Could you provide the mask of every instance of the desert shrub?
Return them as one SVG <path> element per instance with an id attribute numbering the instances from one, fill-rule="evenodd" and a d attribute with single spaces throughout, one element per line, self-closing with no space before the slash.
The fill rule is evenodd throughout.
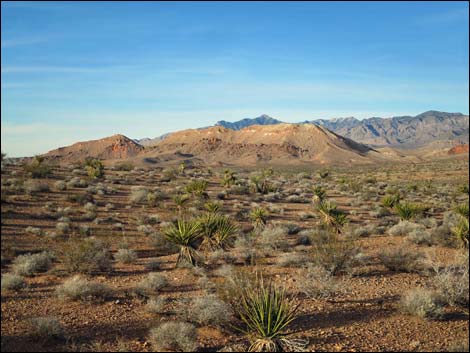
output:
<path id="1" fill-rule="evenodd" d="M 398 194 L 391 194 L 384 196 L 381 201 L 382 206 L 389 208 L 393 208 L 399 204 L 400 200 L 400 195 Z"/>
<path id="2" fill-rule="evenodd" d="M 434 243 L 433 242 L 432 234 L 428 231 L 427 230 L 418 228 L 413 231 L 407 236 L 407 240 L 413 243 L 420 245 L 426 245 L 430 246 Z"/>
<path id="3" fill-rule="evenodd" d="M 397 213 L 401 220 L 409 220 L 415 218 L 423 213 L 424 211 L 421 205 L 415 204 L 408 202 L 401 202 L 395 205 L 395 210 Z"/>
<path id="4" fill-rule="evenodd" d="M 91 158 L 86 158 L 84 164 L 85 169 L 89 177 L 93 179 L 102 178 L 104 175 L 104 166 L 102 162 L 100 160 Z"/>
<path id="5" fill-rule="evenodd" d="M 42 182 L 35 180 L 26 180 L 23 185 L 24 187 L 25 192 L 31 195 L 41 192 L 45 192 L 49 191 L 49 185 L 43 182 Z"/>
<path id="6" fill-rule="evenodd" d="M 317 204 L 316 208 L 322 218 L 322 222 L 326 225 L 333 228 L 337 233 L 341 233 L 343 227 L 348 221 L 346 214 L 342 211 L 338 209 L 335 203 L 327 200 L 323 200 Z"/>
<path id="7" fill-rule="evenodd" d="M 12 272 L 15 274 L 25 276 L 31 276 L 35 274 L 48 271 L 51 267 L 53 258 L 51 254 L 45 251 L 40 253 L 35 254 L 19 255 L 14 261 L 13 259 Z"/>
<path id="8" fill-rule="evenodd" d="M 259 242 L 263 247 L 271 249 L 279 249 L 284 250 L 288 249 L 289 245 L 286 237 L 288 232 L 286 228 L 281 226 L 272 226 L 268 227 L 265 227 L 259 235 Z"/>
<path id="9" fill-rule="evenodd" d="M 324 200 L 326 196 L 326 190 L 321 186 L 317 186 L 313 187 L 312 191 L 314 195 L 312 199 L 312 201 L 314 204 L 315 205 Z"/>
<path id="10" fill-rule="evenodd" d="M 63 262 L 64 269 L 70 273 L 76 272 L 87 273 L 91 273 L 99 271 L 109 271 L 112 267 L 110 250 L 108 245 L 102 241 L 94 238 L 88 238 L 84 239 L 70 240 L 66 242 L 61 250 L 62 264 Z"/>
<path id="11" fill-rule="evenodd" d="M 317 299 L 324 299 L 329 298 L 341 292 L 341 287 L 338 280 L 327 270 L 321 266 L 308 265 L 305 276 L 298 283 L 300 292 L 304 293 L 307 297 Z"/>
<path id="12" fill-rule="evenodd" d="M 80 275 L 76 275 L 66 280 L 60 285 L 56 288 L 56 293 L 60 300 L 93 300 L 97 299 L 104 300 L 112 295 L 112 290 L 105 285 L 97 282 L 93 282 L 88 280 Z"/>
<path id="13" fill-rule="evenodd" d="M 464 217 L 460 217 L 460 219 L 457 224 L 453 227 L 451 229 L 452 234 L 453 234 L 458 241 L 463 247 L 468 248 L 469 246 L 469 219 Z"/>
<path id="14" fill-rule="evenodd" d="M 119 249 L 114 256 L 115 260 L 117 260 L 117 261 L 125 264 L 129 264 L 133 263 L 137 259 L 137 255 L 135 251 L 130 249 Z"/>
<path id="15" fill-rule="evenodd" d="M 66 184 L 67 188 L 74 187 L 81 188 L 85 188 L 88 186 L 88 182 L 84 179 L 82 179 L 78 177 L 74 177 Z"/>
<path id="16" fill-rule="evenodd" d="M 187 193 L 193 195 L 193 197 L 200 198 L 207 198 L 208 196 L 206 191 L 208 186 L 208 182 L 205 180 L 195 180 L 186 185 L 185 190 Z"/>
<path id="17" fill-rule="evenodd" d="M 258 174 L 257 174 L 250 176 L 250 180 L 251 188 L 255 193 L 266 194 L 271 193 L 276 191 L 276 188 L 273 183 L 269 181 L 266 177 L 266 176 Z"/>
<path id="18" fill-rule="evenodd" d="M 197 219 L 202 237 L 202 244 L 200 245 L 202 249 L 216 250 L 217 249 L 226 249 L 232 246 L 238 233 L 238 229 L 228 216 L 214 213 L 207 213 Z"/>
<path id="19" fill-rule="evenodd" d="M 150 297 L 156 295 L 159 291 L 168 286 L 168 281 L 165 276 L 158 273 L 150 273 L 140 281 L 137 285 L 135 289 L 135 293 L 140 296 L 146 297 Z"/>
<path id="20" fill-rule="evenodd" d="M 463 204 L 457 205 L 454 209 L 454 211 L 460 215 L 465 218 L 469 218 L 469 207 L 468 202 L 467 204 Z"/>
<path id="21" fill-rule="evenodd" d="M 135 204 L 137 203 L 141 203 L 147 201 L 147 196 L 149 192 L 149 191 L 146 187 L 142 186 L 133 186 L 131 189 L 131 194 L 129 198 L 130 202 Z"/>
<path id="22" fill-rule="evenodd" d="M 352 239 L 348 238 L 340 239 L 337 235 L 330 232 L 326 232 L 321 235 L 324 237 L 312 238 L 313 248 L 311 252 L 311 260 L 314 265 L 322 267 L 332 275 L 337 274 L 341 272 L 348 271 L 355 265 L 356 257 L 360 252 L 360 248 L 356 247 Z"/>
<path id="23" fill-rule="evenodd" d="M 191 352 L 196 350 L 197 346 L 196 340 L 197 334 L 194 325 L 186 322 L 178 322 L 173 321 L 169 322 L 164 322 L 157 327 L 150 330 L 149 339 L 154 349 L 159 350 L 167 350 Z"/>
<path id="24" fill-rule="evenodd" d="M 390 228 L 387 233 L 390 235 L 395 236 L 406 236 L 413 232 L 413 231 L 420 230 L 424 230 L 425 228 L 423 225 L 404 220 L 402 220 L 397 224 Z"/>
<path id="25" fill-rule="evenodd" d="M 191 319 L 201 325 L 219 326 L 223 326 L 231 322 L 233 318 L 232 310 L 230 306 L 216 297 L 212 296 L 206 296 L 202 297 L 198 297 L 193 300 L 189 311 Z"/>
<path id="26" fill-rule="evenodd" d="M 246 334 L 252 342 L 248 350 L 249 352 L 268 351 L 274 352 L 279 351 L 291 350 L 295 351 L 303 348 L 297 341 L 285 339 L 286 329 L 296 316 L 297 306 L 293 304 L 291 300 L 287 298 L 284 290 L 275 286 L 270 282 L 266 284 L 262 278 L 257 280 L 255 286 L 250 286 L 241 288 L 241 304 L 237 308 L 237 312 L 246 327 L 239 329 Z"/>
<path id="27" fill-rule="evenodd" d="M 280 267 L 297 267 L 305 263 L 306 262 L 306 258 L 304 254 L 294 253 L 284 253 L 282 254 L 276 258 L 276 265 Z"/>
<path id="28" fill-rule="evenodd" d="M 390 249 L 386 249 L 380 252 L 378 256 L 381 262 L 385 267 L 391 271 L 398 272 L 421 272 L 425 270 L 423 261 L 424 257 L 422 253 L 413 251 L 403 246 L 398 248 Z"/>
<path id="29" fill-rule="evenodd" d="M 120 171 L 130 171 L 134 169 L 134 165 L 130 162 L 119 162 L 121 163 L 117 163 L 114 167 L 115 170 Z"/>
<path id="30" fill-rule="evenodd" d="M 178 266 L 183 260 L 192 265 L 197 264 L 199 257 L 197 251 L 196 252 L 197 243 L 200 239 L 202 235 L 199 223 L 195 221 L 179 220 L 165 228 L 163 232 L 167 240 L 179 247 L 179 253 L 176 264 Z"/>
<path id="31" fill-rule="evenodd" d="M 404 313 L 411 315 L 417 316 L 424 319 L 441 319 L 443 315 L 443 309 L 442 304 L 439 299 L 437 294 L 431 290 L 420 288 L 416 288 L 411 290 L 410 290 L 403 295 L 400 301 L 400 310 Z"/>
<path id="32" fill-rule="evenodd" d="M 35 235 L 40 236 L 44 235 L 44 231 L 40 228 L 29 226 L 25 229 L 25 233 L 27 234 L 31 234 Z"/>
<path id="33" fill-rule="evenodd" d="M 256 228 L 262 228 L 266 225 L 267 221 L 268 214 L 267 210 L 261 207 L 256 207 L 250 212 L 249 216 L 253 224 Z"/>
<path id="34" fill-rule="evenodd" d="M 59 180 L 54 183 L 54 189 L 56 189 L 58 191 L 63 191 L 67 189 L 67 185 L 64 180 Z"/>
<path id="35" fill-rule="evenodd" d="M 40 156 L 35 156 L 32 161 L 28 164 L 24 165 L 23 168 L 25 172 L 30 174 L 32 178 L 44 178 L 48 176 L 52 173 L 52 169 L 45 161 L 44 157 Z"/>
<path id="36" fill-rule="evenodd" d="M 146 310 L 151 313 L 158 314 L 164 313 L 164 308 L 167 302 L 167 299 L 163 297 L 159 297 L 155 298 L 150 298 L 147 303 L 146 306 Z"/>
<path id="37" fill-rule="evenodd" d="M 11 290 L 12 291 L 17 291 L 25 287 L 27 285 L 26 284 L 23 277 L 15 274 L 7 273 L 1 276 L 1 290 L 2 292 Z"/>
<path id="38" fill-rule="evenodd" d="M 56 231 L 58 235 L 65 235 L 69 233 L 70 229 L 70 224 L 67 222 L 58 222 L 56 225 Z"/>
<path id="39" fill-rule="evenodd" d="M 31 335 L 34 339 L 44 341 L 48 341 L 52 339 L 61 339 L 64 335 L 64 331 L 63 327 L 57 319 L 50 317 L 39 317 L 37 318 L 33 318 L 30 323 L 31 327 L 31 332 L 30 330 Z"/>
<path id="40" fill-rule="evenodd" d="M 458 306 L 464 309 L 468 310 L 469 302 L 469 274 L 468 253 L 465 260 L 464 258 L 464 263 L 449 266 L 441 270 L 439 270 L 433 280 L 433 283 L 442 300 L 446 302 L 450 305 Z"/>

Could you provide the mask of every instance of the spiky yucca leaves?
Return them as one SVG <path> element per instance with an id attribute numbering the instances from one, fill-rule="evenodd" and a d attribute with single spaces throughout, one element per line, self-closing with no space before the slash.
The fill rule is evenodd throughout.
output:
<path id="1" fill-rule="evenodd" d="M 348 221 L 346 214 L 342 211 L 338 209 L 336 204 L 332 202 L 327 200 L 322 200 L 324 201 L 319 202 L 316 208 L 320 214 L 322 218 L 323 223 L 328 226 L 333 228 L 340 235 L 342 228 Z"/>
<path id="2" fill-rule="evenodd" d="M 264 176 L 262 175 L 254 175 L 250 177 L 250 178 L 252 190 L 255 192 L 263 194 L 267 194 L 271 192 L 275 191 L 275 189 L 271 182 Z"/>
<path id="3" fill-rule="evenodd" d="M 400 195 L 398 194 L 389 194 L 391 195 L 387 195 L 382 198 L 381 202 L 383 206 L 389 208 L 393 208 L 400 203 Z"/>
<path id="4" fill-rule="evenodd" d="M 198 219 L 198 221 L 203 239 L 200 248 L 206 250 L 227 249 L 232 245 L 235 239 L 238 229 L 234 223 L 227 216 L 215 213 L 206 213 Z"/>
<path id="5" fill-rule="evenodd" d="M 88 176 L 93 179 L 102 178 L 104 175 L 104 166 L 102 162 L 100 160 L 91 158 L 86 158 L 84 162 L 84 167 L 87 172 Z"/>
<path id="6" fill-rule="evenodd" d="M 469 218 L 469 205 L 467 204 L 460 204 L 454 208 L 455 212 L 462 216 L 462 217 Z"/>
<path id="7" fill-rule="evenodd" d="M 197 264 L 199 257 L 196 249 L 198 241 L 202 235 L 200 225 L 197 221 L 179 219 L 168 227 L 163 232 L 166 239 L 170 242 L 178 246 L 180 250 L 176 264 L 177 267 L 181 261 L 186 261 L 190 264 L 193 265 Z"/>
<path id="8" fill-rule="evenodd" d="M 412 219 L 416 217 L 424 211 L 422 207 L 419 205 L 408 202 L 405 202 L 401 203 L 396 204 L 395 207 L 394 207 L 401 220 L 408 220 Z"/>
<path id="9" fill-rule="evenodd" d="M 177 194 L 172 197 L 173 201 L 174 202 L 179 213 L 181 213 L 185 204 L 188 200 L 189 199 L 187 195 Z"/>
<path id="10" fill-rule="evenodd" d="M 257 207 L 250 212 L 249 216 L 255 228 L 262 228 L 266 225 L 267 221 L 268 211 L 265 209 L 261 207 Z"/>
<path id="11" fill-rule="evenodd" d="M 204 207 L 208 212 L 212 213 L 216 213 L 220 211 L 221 211 L 222 207 L 220 203 L 210 201 L 205 203 Z"/>
<path id="12" fill-rule="evenodd" d="M 296 317 L 296 313 L 298 306 L 294 305 L 287 297 L 284 290 L 277 287 L 270 282 L 266 284 L 262 278 L 258 278 L 255 286 L 248 286 L 242 289 L 241 303 L 237 308 L 238 313 L 246 327 L 239 330 L 249 336 L 252 343 L 248 350 L 250 352 L 263 352 L 298 351 L 303 349 L 305 345 L 298 341 L 284 338 L 288 326 Z"/>
<path id="13" fill-rule="evenodd" d="M 206 192 L 207 186 L 208 188 L 208 182 L 205 180 L 195 180 L 186 185 L 185 189 L 188 194 L 192 194 L 194 197 L 199 198 L 207 198 L 208 196 Z"/>
<path id="14" fill-rule="evenodd" d="M 461 216 L 456 226 L 454 226 L 451 230 L 453 234 L 459 241 L 462 245 L 463 247 L 468 248 L 469 246 L 469 219 L 466 217 Z"/>
<path id="15" fill-rule="evenodd" d="M 314 195 L 313 195 L 312 199 L 312 203 L 315 205 L 324 200 L 326 195 L 326 191 L 323 187 L 319 186 L 315 186 L 312 190 Z"/>
<path id="16" fill-rule="evenodd" d="M 223 180 L 222 181 L 222 185 L 225 187 L 229 187 L 235 184 L 236 182 L 236 177 L 235 172 L 232 171 L 228 169 L 227 168 L 224 172 Z"/>

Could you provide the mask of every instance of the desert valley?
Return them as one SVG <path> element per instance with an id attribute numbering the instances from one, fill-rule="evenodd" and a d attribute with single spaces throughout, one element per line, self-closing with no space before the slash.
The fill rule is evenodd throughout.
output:
<path id="1" fill-rule="evenodd" d="M 220 122 L 211 127 L 179 131 L 160 138 L 135 140 L 119 135 L 60 148 L 33 158 L 2 158 L 2 351 L 148 351 L 155 350 L 206 351 L 287 350 L 320 351 L 456 351 L 468 348 L 468 115 L 428 112 L 416 117 L 375 119 L 375 128 L 369 122 L 349 119 L 286 124 L 265 116 L 233 123 Z M 278 333 L 270 338 L 263 338 L 270 323 L 258 310 L 271 310 Z"/>
<path id="2" fill-rule="evenodd" d="M 469 352 L 469 1 L 1 1 L 1 352 Z"/>

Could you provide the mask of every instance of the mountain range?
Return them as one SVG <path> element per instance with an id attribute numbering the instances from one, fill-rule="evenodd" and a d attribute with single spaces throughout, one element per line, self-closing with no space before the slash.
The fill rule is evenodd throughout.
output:
<path id="1" fill-rule="evenodd" d="M 447 113 L 430 111 L 413 117 L 407 116 L 383 119 L 375 118 L 360 120 L 351 117 L 328 120 L 316 120 L 297 123 L 285 123 L 265 115 L 252 119 L 245 119 L 232 123 L 221 121 L 210 127 L 178 131 L 153 139 L 132 140 L 122 135 L 115 135 L 98 140 L 81 142 L 48 152 L 45 157 L 62 162 L 77 162 L 89 157 L 107 160 L 131 160 L 139 165 L 156 164 L 163 166 L 183 162 L 191 164 L 251 166 L 258 164 L 286 165 L 297 164 L 340 164 L 344 165 L 377 163 L 382 161 L 417 160 L 441 156 L 468 155 L 468 143 L 469 125 L 468 116 L 458 113 Z"/>

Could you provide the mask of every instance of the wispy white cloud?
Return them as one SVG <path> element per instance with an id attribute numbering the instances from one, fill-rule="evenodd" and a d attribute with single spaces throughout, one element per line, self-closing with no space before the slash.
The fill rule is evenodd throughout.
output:
<path id="1" fill-rule="evenodd" d="M 1 68 L 1 74 L 10 73 L 91 73 L 113 71 L 122 71 L 127 70 L 133 68 L 130 66 L 118 66 L 96 67 L 74 66 L 7 66 Z"/>
<path id="2" fill-rule="evenodd" d="M 469 12 L 468 3 L 464 2 L 465 6 L 461 8 L 455 9 L 450 10 L 437 13 L 428 14 L 424 14 L 416 18 L 416 23 L 420 25 L 436 25 L 453 24 L 462 21 L 466 20 L 468 23 L 469 17 Z"/>
<path id="3" fill-rule="evenodd" d="M 1 42 L 1 48 L 9 48 L 21 46 L 31 45 L 43 43 L 49 41 L 45 38 L 24 38 L 20 39 L 3 39 Z"/>

